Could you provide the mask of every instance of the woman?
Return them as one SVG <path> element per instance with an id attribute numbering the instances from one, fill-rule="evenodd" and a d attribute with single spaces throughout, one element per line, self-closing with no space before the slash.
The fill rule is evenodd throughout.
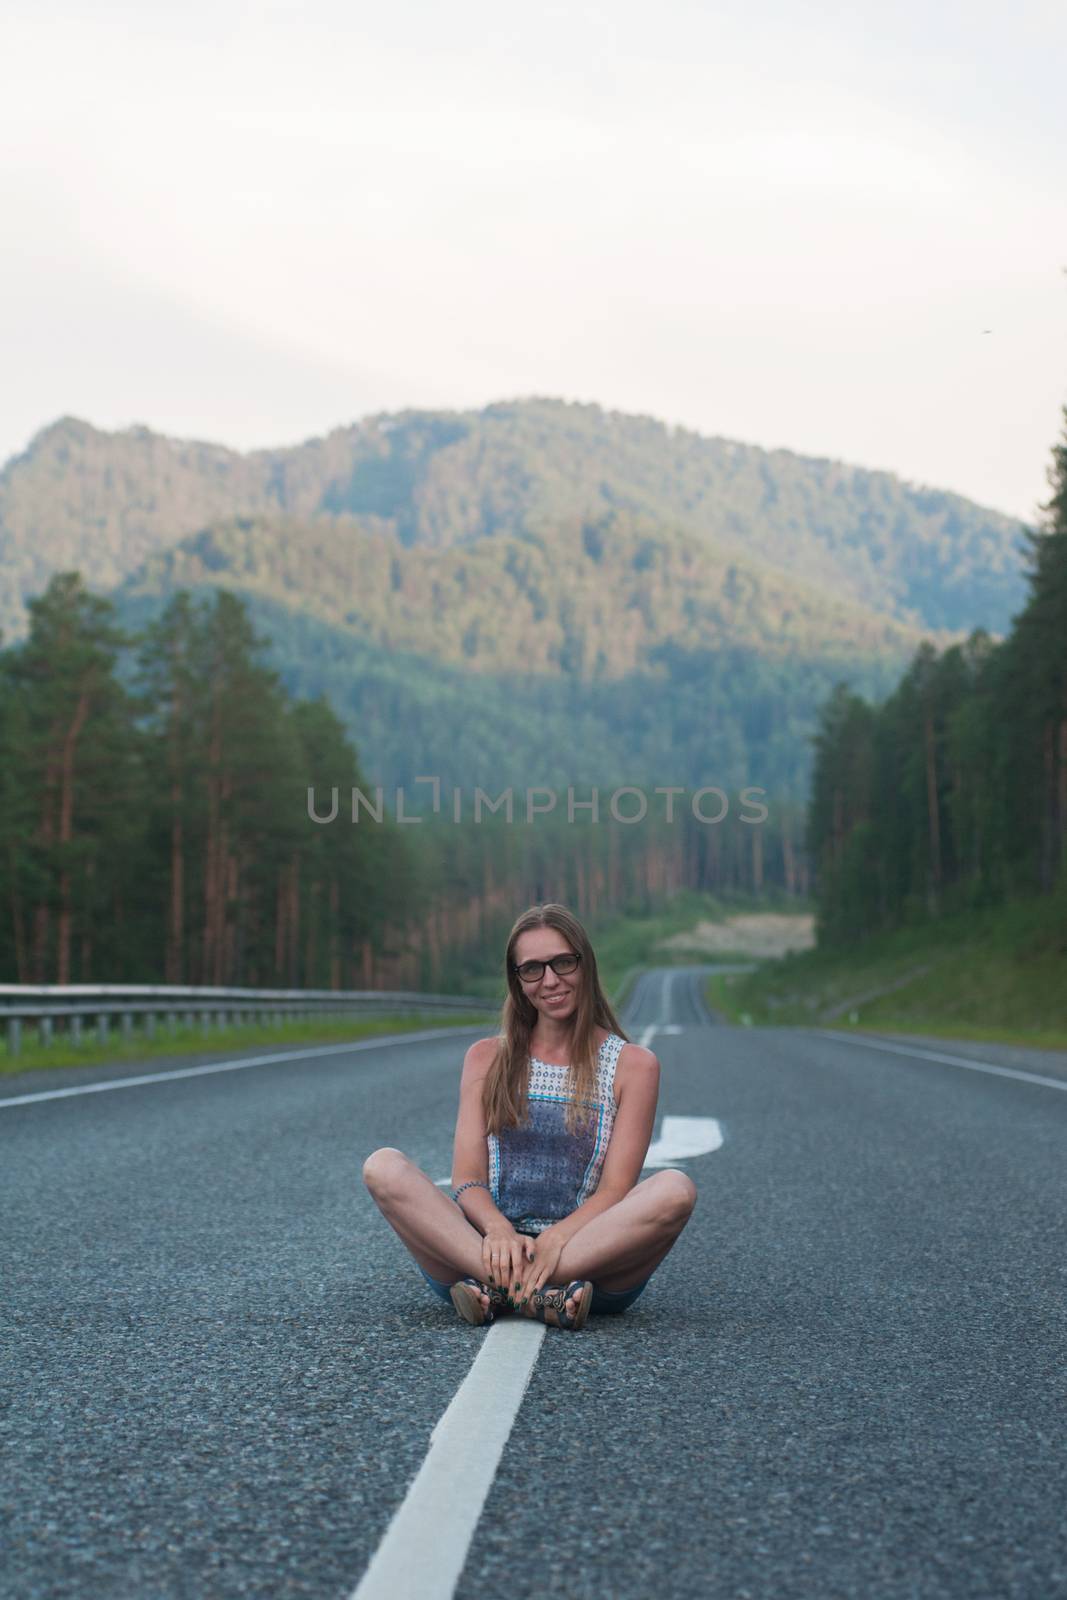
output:
<path id="1" fill-rule="evenodd" d="M 463 1319 L 478 1326 L 508 1308 L 558 1327 L 580 1329 L 591 1311 L 622 1311 L 637 1298 L 683 1229 L 695 1204 L 696 1187 L 686 1173 L 668 1168 L 638 1182 L 654 1126 L 660 1068 L 652 1051 L 627 1041 L 601 988 L 593 949 L 582 925 L 564 905 L 552 903 L 530 907 L 516 920 L 507 943 L 502 1035 L 472 1043 L 464 1058 L 454 1145 L 451 1198 L 396 1148 L 377 1149 L 364 1162 L 363 1177 L 379 1209 L 407 1247 L 434 1293 L 453 1302 Z"/>

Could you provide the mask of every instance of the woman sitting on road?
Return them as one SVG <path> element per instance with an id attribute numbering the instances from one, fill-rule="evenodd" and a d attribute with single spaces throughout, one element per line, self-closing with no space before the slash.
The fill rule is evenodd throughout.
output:
<path id="1" fill-rule="evenodd" d="M 508 1308 L 556 1327 L 581 1329 L 590 1311 L 621 1312 L 637 1298 L 684 1228 L 696 1200 L 696 1187 L 686 1173 L 668 1168 L 638 1182 L 653 1132 L 660 1066 L 653 1052 L 627 1040 L 600 985 L 593 948 L 580 921 L 561 903 L 530 907 L 515 921 L 506 946 L 506 987 L 501 1036 L 478 1040 L 465 1052 L 454 1144 L 451 1199 L 399 1149 L 379 1148 L 366 1159 L 362 1173 L 373 1198 L 436 1294 L 451 1301 L 465 1321 L 479 1326 Z"/>

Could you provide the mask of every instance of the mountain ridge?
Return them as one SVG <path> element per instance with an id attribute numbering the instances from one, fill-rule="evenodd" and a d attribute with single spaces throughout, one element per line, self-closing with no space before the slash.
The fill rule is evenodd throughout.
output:
<path id="1" fill-rule="evenodd" d="M 92 587 L 117 587 L 149 560 L 202 530 L 244 516 L 289 516 L 298 522 L 354 517 L 368 533 L 391 534 L 405 549 L 471 546 L 498 535 L 534 541 L 559 527 L 588 528 L 611 516 L 647 520 L 703 543 L 715 557 L 780 569 L 782 576 L 911 629 L 1003 631 L 1024 596 L 1019 521 L 944 491 L 906 485 L 892 474 L 698 433 L 648 416 L 605 410 L 597 405 L 537 397 L 493 403 L 478 410 L 378 412 L 295 445 L 242 453 L 207 441 L 173 439 L 141 425 L 111 434 L 69 415 L 49 425 L 0 471 L 0 625 L 9 640 L 25 628 L 25 599 L 42 589 L 53 571 L 78 567 Z"/>

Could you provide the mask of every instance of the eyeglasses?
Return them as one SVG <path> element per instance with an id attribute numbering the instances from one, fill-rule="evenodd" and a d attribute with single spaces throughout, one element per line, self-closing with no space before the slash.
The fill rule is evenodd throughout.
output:
<path id="1" fill-rule="evenodd" d="M 546 962 L 535 960 L 529 960 L 517 966 L 513 963 L 512 968 L 523 982 L 535 982 L 543 977 L 546 966 L 550 967 L 557 976 L 568 975 L 577 969 L 581 958 L 579 954 L 565 953 L 551 958 Z"/>

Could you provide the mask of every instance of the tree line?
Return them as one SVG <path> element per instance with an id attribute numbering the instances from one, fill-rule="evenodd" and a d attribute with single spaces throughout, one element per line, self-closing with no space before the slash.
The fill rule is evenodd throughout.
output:
<path id="1" fill-rule="evenodd" d="M 1004 640 L 995 641 L 983 629 L 940 653 L 922 644 L 892 695 L 876 706 L 839 683 L 821 712 L 808 820 L 808 848 L 817 873 L 819 942 L 842 945 L 868 933 L 952 912 L 999 903 L 1023 893 L 1051 894 L 1067 886 L 1067 425 L 1063 441 L 1054 446 L 1043 526 L 1026 532 L 1028 596 Z"/>
<path id="2" fill-rule="evenodd" d="M 29 605 L 29 635 L 0 656 L 0 966 L 4 980 L 25 983 L 134 982 L 265 987 L 452 989 L 479 970 L 495 972 L 501 942 L 522 903 L 562 898 L 591 920 L 627 909 L 649 909 L 679 887 L 757 891 L 774 886 L 802 895 L 809 885 L 802 845 L 787 817 L 747 828 L 734 813 L 718 827 L 699 822 L 682 801 L 672 824 L 660 813 L 633 827 L 604 817 L 600 826 L 568 824 L 564 814 L 510 824 L 499 814 L 455 825 L 446 814 L 407 827 L 394 815 L 353 826 L 345 801 L 353 789 L 376 793 L 346 728 L 325 699 L 295 700 L 263 658 L 270 641 L 256 633 L 243 601 L 224 589 L 199 599 L 182 589 L 139 631 L 120 629 L 113 604 L 71 571 L 57 574 Z M 309 815 L 309 789 L 322 815 L 334 787 L 346 798 L 334 823 L 322 826 Z"/>

